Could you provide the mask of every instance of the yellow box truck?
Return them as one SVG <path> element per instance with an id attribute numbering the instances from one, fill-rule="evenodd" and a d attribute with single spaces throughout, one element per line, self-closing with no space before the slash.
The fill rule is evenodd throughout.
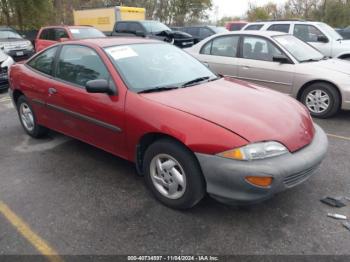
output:
<path id="1" fill-rule="evenodd" d="M 115 22 L 119 21 L 136 20 L 145 20 L 145 15 L 146 9 L 144 8 L 133 7 L 121 6 L 115 6 L 113 7 L 92 9 L 76 10 L 73 11 L 74 21 L 74 25 L 88 25 L 93 26 L 98 29 L 102 31 L 107 33 L 112 32 Z"/>

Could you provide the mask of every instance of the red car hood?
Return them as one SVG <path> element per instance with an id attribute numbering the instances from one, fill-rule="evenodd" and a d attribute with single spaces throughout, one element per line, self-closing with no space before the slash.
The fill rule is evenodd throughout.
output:
<path id="1" fill-rule="evenodd" d="M 210 82 L 196 86 L 168 91 L 144 94 L 144 97 L 167 106 L 183 111 L 209 121 L 234 132 L 250 142 L 269 141 L 277 141 L 283 144 L 292 152 L 296 151 L 310 143 L 314 134 L 314 130 L 313 123 L 307 111 L 300 103 L 289 97 L 280 93 L 235 79 L 226 78 L 219 80 Z"/>

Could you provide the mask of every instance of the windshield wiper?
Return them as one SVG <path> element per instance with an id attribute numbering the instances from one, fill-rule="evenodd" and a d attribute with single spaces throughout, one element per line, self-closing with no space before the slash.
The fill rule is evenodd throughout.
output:
<path id="1" fill-rule="evenodd" d="M 183 84 L 182 87 L 186 87 L 197 83 L 200 82 L 207 80 L 211 79 L 210 78 L 209 76 L 204 76 L 206 77 L 199 77 L 195 79 L 189 81 Z"/>
<path id="2" fill-rule="evenodd" d="M 140 91 L 137 93 L 148 93 L 157 92 L 166 91 L 180 88 L 177 86 L 158 86 L 156 87 L 148 88 Z"/>

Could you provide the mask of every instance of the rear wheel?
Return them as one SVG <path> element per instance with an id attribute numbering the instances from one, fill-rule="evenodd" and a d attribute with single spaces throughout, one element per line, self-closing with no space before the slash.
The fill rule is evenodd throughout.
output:
<path id="1" fill-rule="evenodd" d="M 325 83 L 319 82 L 321 83 L 315 83 L 306 88 L 303 92 L 301 97 L 301 101 L 308 109 L 313 117 L 320 118 L 328 118 L 334 115 L 338 112 L 340 105 L 340 96 L 338 92 L 331 84 Z"/>
<path id="2" fill-rule="evenodd" d="M 31 106 L 28 102 L 26 97 L 21 95 L 18 99 L 17 104 L 17 109 L 20 121 L 26 133 L 35 138 L 39 138 L 47 134 L 49 130 L 45 127 L 41 126 L 37 124 L 37 120 L 33 110 Z"/>
<path id="3" fill-rule="evenodd" d="M 144 158 L 144 170 L 146 183 L 156 198 L 164 204 L 172 208 L 181 209 L 191 208 L 201 200 L 205 193 L 205 183 L 198 163 L 193 153 L 178 142 L 167 139 L 161 139 L 153 144 L 146 150 Z"/>

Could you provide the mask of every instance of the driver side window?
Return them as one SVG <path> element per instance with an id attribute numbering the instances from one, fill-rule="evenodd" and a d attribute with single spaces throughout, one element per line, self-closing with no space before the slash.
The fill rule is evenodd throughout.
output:
<path id="1" fill-rule="evenodd" d="M 314 26 L 313 25 L 309 25 L 297 24 L 294 27 L 294 36 L 304 41 L 305 42 L 318 42 L 318 37 L 321 36 L 325 36 L 321 31 Z"/>
<path id="2" fill-rule="evenodd" d="M 76 45 L 66 45 L 62 47 L 62 49 L 59 58 L 57 68 L 56 77 L 65 81 L 81 86 L 85 86 L 87 82 L 91 80 L 102 79 L 109 80 L 109 73 L 106 67 L 103 62 L 99 56 L 95 51 L 90 48 L 82 46 Z"/>
<path id="3" fill-rule="evenodd" d="M 244 37 L 243 44 L 243 58 L 248 59 L 258 60 L 265 61 L 273 61 L 273 57 L 277 55 L 283 55 L 283 53 L 274 45 L 268 40 L 260 37 Z"/>

